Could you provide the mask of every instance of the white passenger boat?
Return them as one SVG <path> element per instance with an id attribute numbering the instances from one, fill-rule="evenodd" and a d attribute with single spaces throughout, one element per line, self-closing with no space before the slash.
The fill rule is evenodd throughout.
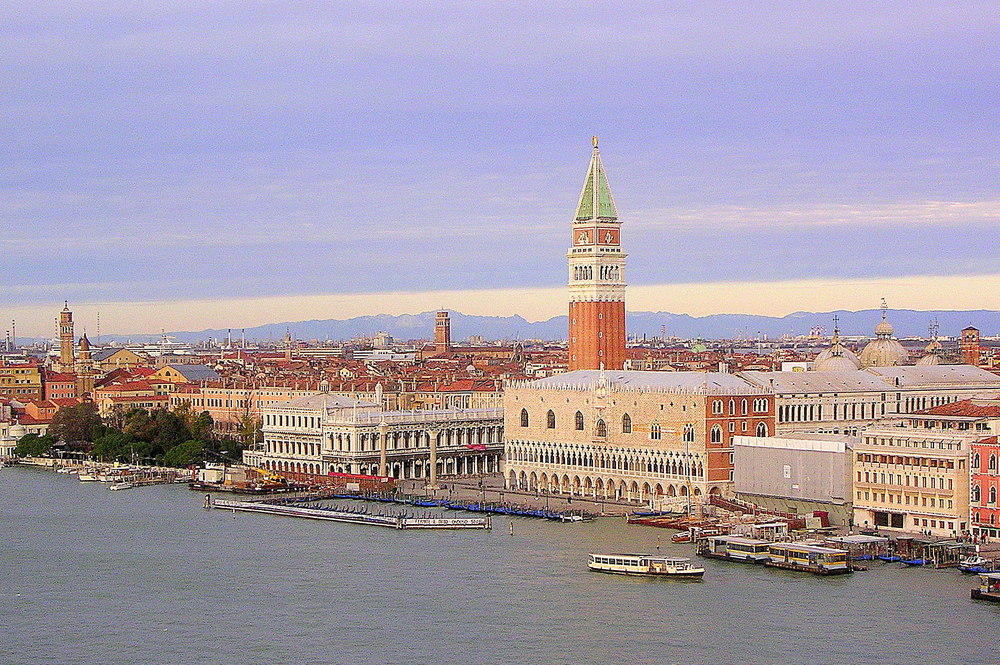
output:
<path id="1" fill-rule="evenodd" d="M 78 477 L 81 482 L 99 482 L 99 477 L 95 474 L 90 473 L 86 472 L 81 472 Z"/>
<path id="2" fill-rule="evenodd" d="M 624 554 L 620 553 L 602 554 L 593 554 L 589 555 L 588 566 L 590 570 L 601 572 L 631 575 L 660 576 L 699 579 L 704 575 L 705 569 L 692 564 L 690 559 L 684 558 L 655 556 L 647 554 Z"/>

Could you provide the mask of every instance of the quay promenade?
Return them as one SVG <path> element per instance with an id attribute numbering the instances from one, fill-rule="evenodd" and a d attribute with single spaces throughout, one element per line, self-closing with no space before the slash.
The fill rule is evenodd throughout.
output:
<path id="1" fill-rule="evenodd" d="M 624 516 L 636 511 L 648 510 L 648 505 L 634 502 L 607 500 L 564 494 L 505 489 L 503 477 L 499 474 L 477 477 L 449 478 L 440 480 L 438 490 L 427 490 L 426 479 L 402 480 L 398 486 L 400 493 L 411 495 L 424 495 L 432 499 L 448 499 L 457 501 L 514 504 L 534 510 L 549 510 L 566 513 L 576 511 L 607 516 Z"/>

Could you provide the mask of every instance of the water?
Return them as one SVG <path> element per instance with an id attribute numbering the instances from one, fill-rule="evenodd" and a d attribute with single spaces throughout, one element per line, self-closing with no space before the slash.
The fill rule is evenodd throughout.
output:
<path id="1" fill-rule="evenodd" d="M 705 560 L 706 579 L 700 584 L 589 573 L 584 565 L 589 551 L 655 551 L 690 556 L 691 547 L 669 544 L 669 531 L 627 525 L 616 519 L 574 525 L 517 519 L 513 538 L 504 519 L 496 519 L 494 531 L 415 532 L 201 509 L 202 495 L 177 485 L 111 492 L 102 485 L 27 467 L 0 470 L 0 662 L 7 664 L 123 663 L 471 663 L 881 663 L 997 663 L 1000 606 L 969 600 L 972 579 L 951 571 L 900 568 L 875 562 L 870 571 L 832 578 Z"/>

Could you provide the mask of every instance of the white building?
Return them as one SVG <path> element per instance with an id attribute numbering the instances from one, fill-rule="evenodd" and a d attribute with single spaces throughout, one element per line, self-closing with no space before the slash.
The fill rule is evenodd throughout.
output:
<path id="1" fill-rule="evenodd" d="M 279 472 L 318 475 L 341 473 L 432 479 L 442 476 L 494 473 L 499 471 L 503 450 L 503 409 L 457 409 L 385 411 L 375 404 L 326 393 L 320 393 L 265 408 L 262 415 L 263 443 L 258 450 L 245 452 L 245 460 L 249 463 Z"/>

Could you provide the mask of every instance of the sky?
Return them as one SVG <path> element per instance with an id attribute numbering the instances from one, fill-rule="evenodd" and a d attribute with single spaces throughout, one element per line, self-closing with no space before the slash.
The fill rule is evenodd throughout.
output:
<path id="1" fill-rule="evenodd" d="M 735 312 L 768 314 L 876 307 L 884 295 L 892 306 L 916 309 L 1000 309 L 1000 178 L 1000 15 L 994 2 L 772 3 L 399 2 L 143 3 L 93 2 L 1 3 L 0 112 L 0 319 L 18 318 L 18 335 L 48 335 L 64 299 L 88 321 L 100 310 L 104 333 L 247 326 L 276 321 L 424 311 L 437 307 L 538 320 L 565 313 L 569 229 L 596 133 L 623 226 L 630 308 L 696 314 Z"/>

